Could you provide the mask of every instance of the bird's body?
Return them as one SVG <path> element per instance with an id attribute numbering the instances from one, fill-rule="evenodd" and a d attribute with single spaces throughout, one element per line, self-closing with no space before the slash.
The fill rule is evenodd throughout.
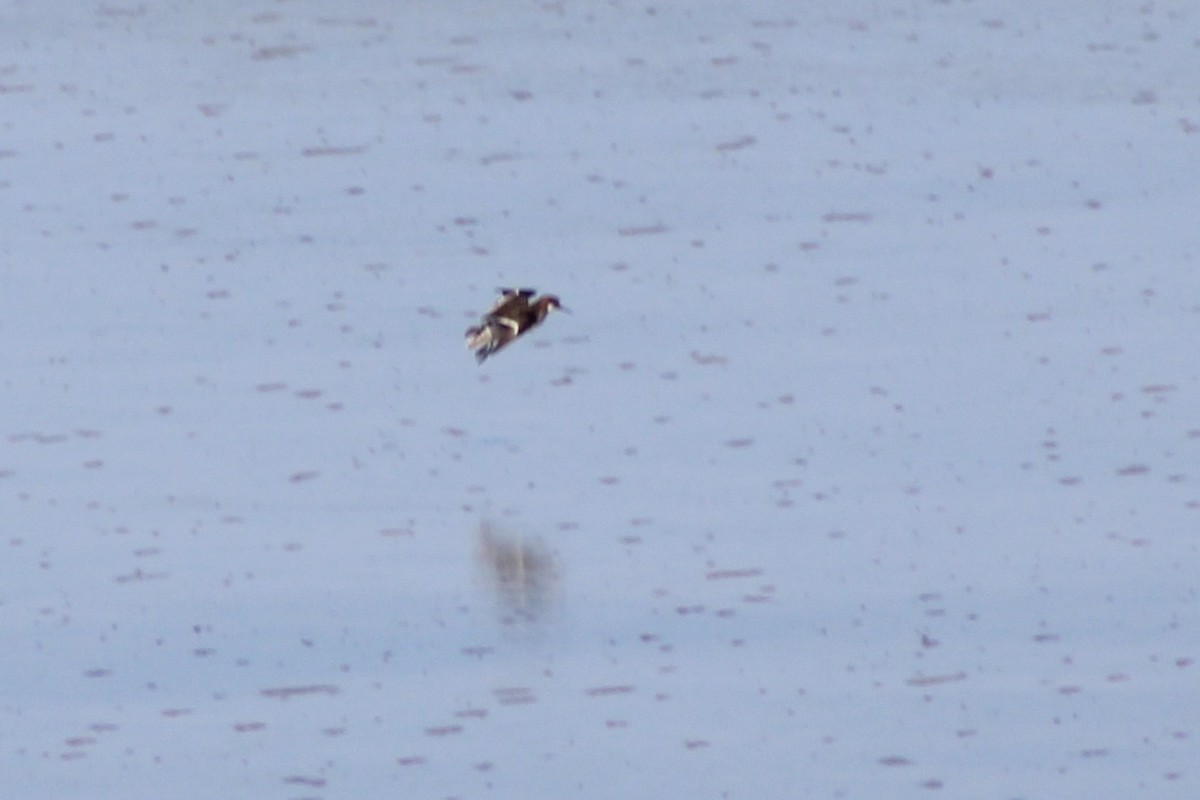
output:
<path id="1" fill-rule="evenodd" d="M 499 297 L 492 307 L 483 317 L 480 325 L 469 328 L 466 332 L 466 344 L 468 348 L 475 350 L 477 361 L 481 364 L 490 356 L 543 321 L 551 310 L 566 310 L 555 295 L 535 296 L 535 290 L 525 289 L 501 288 Z"/>

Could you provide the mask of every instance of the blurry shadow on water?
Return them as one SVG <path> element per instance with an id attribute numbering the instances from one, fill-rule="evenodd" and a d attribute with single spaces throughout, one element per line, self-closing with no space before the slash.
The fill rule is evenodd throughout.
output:
<path id="1" fill-rule="evenodd" d="M 519 625 L 543 621 L 556 607 L 560 594 L 561 571 L 556 556 L 539 537 L 515 534 L 500 530 L 486 519 L 480 523 L 476 537 L 476 563 L 481 581 L 494 596 L 504 625 Z"/>

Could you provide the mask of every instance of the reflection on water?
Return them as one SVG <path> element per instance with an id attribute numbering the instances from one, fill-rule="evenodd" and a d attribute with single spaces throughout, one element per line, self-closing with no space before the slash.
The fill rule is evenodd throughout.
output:
<path id="1" fill-rule="evenodd" d="M 559 595 L 561 572 L 555 555 L 540 538 L 502 531 L 485 519 L 480 523 L 476 538 L 476 563 L 481 580 L 495 596 L 505 624 L 537 621 L 545 617 L 554 607 Z"/>

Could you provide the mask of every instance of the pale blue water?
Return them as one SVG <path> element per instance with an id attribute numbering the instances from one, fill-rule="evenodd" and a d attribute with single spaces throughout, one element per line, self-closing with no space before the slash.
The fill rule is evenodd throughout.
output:
<path id="1" fill-rule="evenodd" d="M 3 243 L 0 622 L 0 794 L 6 798 L 202 796 L 311 797 L 1192 797 L 1196 795 L 1197 416 L 1196 127 L 1194 12 L 1184 3 L 1015 9 L 1005 4 L 807 7 L 757 2 L 624 5 L 415 3 L 155 4 L 58 9 L 6 3 L 0 78 L 0 207 L 10 224 Z M 501 285 L 553 290 L 572 308 L 479 368 L 460 339 Z"/>

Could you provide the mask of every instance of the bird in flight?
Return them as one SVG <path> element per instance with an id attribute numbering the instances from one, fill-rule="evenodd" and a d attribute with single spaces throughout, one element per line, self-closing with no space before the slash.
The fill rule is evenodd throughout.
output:
<path id="1" fill-rule="evenodd" d="M 477 361 L 481 364 L 489 357 L 542 322 L 552 309 L 570 313 L 561 303 L 557 296 L 548 294 L 535 297 L 536 291 L 532 289 L 501 288 L 499 297 L 489 311 L 483 315 L 480 325 L 468 328 L 465 334 L 467 347 L 474 350 Z"/>

